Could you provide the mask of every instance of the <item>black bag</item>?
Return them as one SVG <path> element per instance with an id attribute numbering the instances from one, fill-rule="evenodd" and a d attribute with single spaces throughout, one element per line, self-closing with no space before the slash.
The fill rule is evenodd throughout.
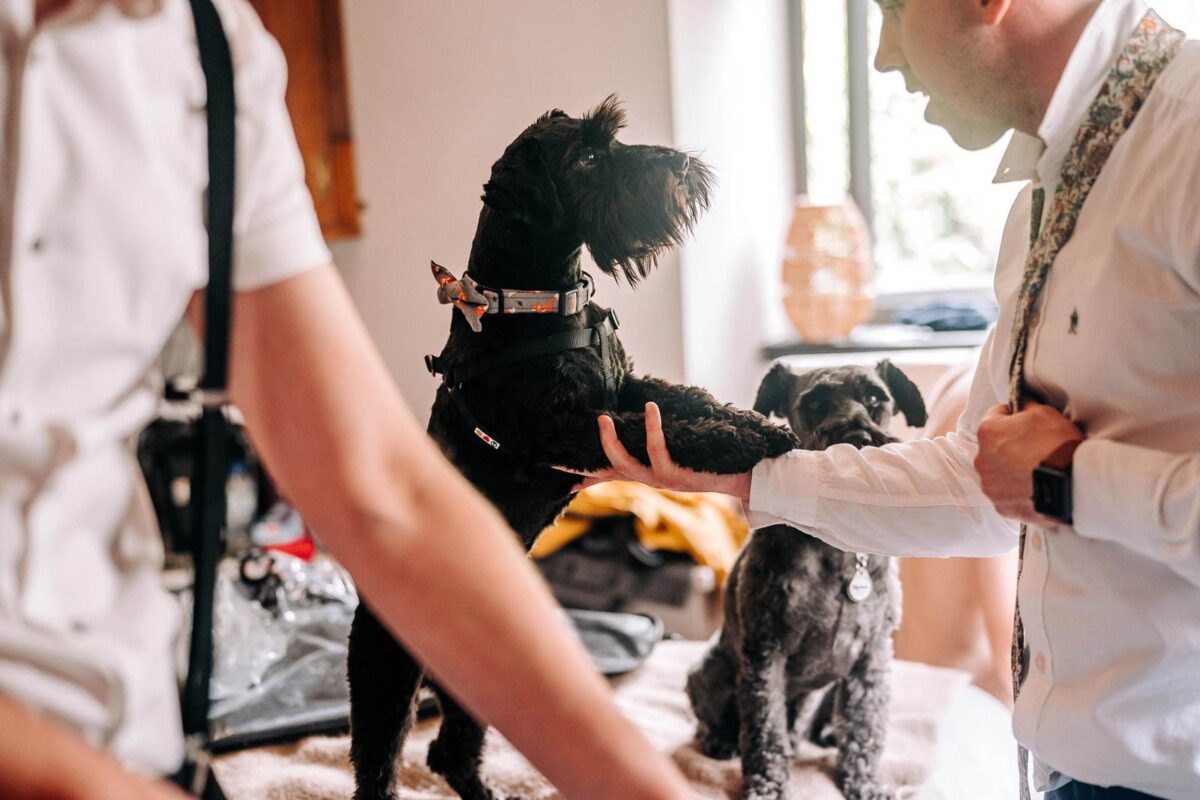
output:
<path id="1" fill-rule="evenodd" d="M 230 328 L 235 156 L 235 96 L 231 53 L 218 14 L 211 0 L 190 0 L 207 92 L 206 115 L 208 132 L 207 155 L 209 170 L 206 210 L 208 237 L 208 281 L 205 296 L 204 372 L 194 396 L 203 409 L 196 427 L 194 466 L 190 493 L 193 566 L 193 616 L 188 671 L 181 702 L 186 749 L 185 762 L 174 781 L 184 789 L 207 800 L 223 800 L 223 793 L 209 774 L 209 689 L 213 666 L 213 606 L 217 565 L 222 552 L 229 435 L 225 413 Z"/>

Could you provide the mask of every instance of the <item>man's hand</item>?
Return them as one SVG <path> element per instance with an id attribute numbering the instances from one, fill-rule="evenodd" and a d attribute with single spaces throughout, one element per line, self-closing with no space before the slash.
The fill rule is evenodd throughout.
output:
<path id="1" fill-rule="evenodd" d="M 1002 516 L 1051 529 L 1059 526 L 1058 522 L 1038 515 L 1033 508 L 1033 470 L 1064 443 L 1085 440 L 1083 432 L 1053 407 L 1030 401 L 1023 410 L 1013 415 L 1007 405 L 996 406 L 985 416 L 978 429 L 979 451 L 974 463 L 981 480 L 982 489 Z"/>
<path id="2" fill-rule="evenodd" d="M 661 412 L 657 405 L 651 402 L 645 405 L 646 446 L 651 464 L 648 468 L 630 454 L 619 439 L 613 420 L 604 414 L 598 420 L 600 438 L 604 451 L 612 466 L 608 469 L 592 472 L 580 472 L 559 467 L 563 471 L 584 476 L 584 480 L 574 487 L 575 492 L 608 480 L 625 480 L 638 482 L 664 489 L 687 492 L 713 492 L 730 495 L 748 502 L 750 490 L 750 472 L 728 475 L 695 471 L 680 466 L 672 460 L 663 433 Z"/>

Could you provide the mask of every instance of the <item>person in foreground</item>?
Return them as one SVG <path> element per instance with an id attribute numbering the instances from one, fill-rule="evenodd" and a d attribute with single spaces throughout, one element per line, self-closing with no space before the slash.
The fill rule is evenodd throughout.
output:
<path id="1" fill-rule="evenodd" d="M 757 524 L 780 518 L 844 549 L 894 555 L 993 555 L 1018 545 L 1015 520 L 1028 525 L 1018 594 L 1023 636 L 1014 724 L 1016 738 L 1034 757 L 1035 782 L 1053 800 L 1160 797 L 1175 800 L 1200 797 L 1200 428 L 1200 112 L 1200 46 L 1169 27 L 1137 0 L 881 0 L 885 20 L 875 66 L 902 74 L 910 91 L 929 94 L 927 120 L 946 129 L 964 147 L 981 148 L 1016 128 L 997 180 L 1028 181 L 1007 221 L 995 279 L 1000 321 L 986 343 L 958 431 L 938 438 L 860 450 L 841 445 L 824 452 L 793 452 L 735 477 L 689 473 L 671 463 L 652 410 L 646 416 L 653 463 L 647 468 L 627 456 L 606 418 L 599 425 L 614 469 L 591 479 L 630 478 L 674 489 L 721 491 L 743 498 Z M 1033 505 L 1035 468 L 1044 501 Z"/>
<path id="2" fill-rule="evenodd" d="M 18 90 L 1 93 L 0 312 L 0 799 L 121 800 L 182 797 L 156 777 L 175 772 L 184 756 L 172 649 L 179 615 L 160 585 L 161 545 L 127 441 L 152 417 L 157 393 L 153 365 L 168 335 L 184 315 L 202 321 L 195 294 L 205 283 L 202 199 L 205 186 L 203 86 L 187 0 L 0 0 L 0 81 Z M 355 580 L 383 621 L 476 716 L 499 728 L 568 798 L 688 798 L 683 776 L 614 708 L 605 685 L 558 616 L 556 605 L 498 515 L 442 457 L 404 403 L 360 321 L 320 235 L 284 101 L 285 67 L 281 53 L 245 0 L 216 0 L 235 64 L 238 142 L 231 389 L 255 445 L 281 488 Z"/>

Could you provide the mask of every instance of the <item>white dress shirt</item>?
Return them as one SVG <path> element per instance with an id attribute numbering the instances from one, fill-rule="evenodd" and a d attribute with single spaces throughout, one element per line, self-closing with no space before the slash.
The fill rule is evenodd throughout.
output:
<path id="1" fill-rule="evenodd" d="M 129 440 L 151 419 L 160 390 L 153 364 L 193 293 L 207 282 L 202 196 L 207 182 L 205 92 L 188 0 L 166 0 L 155 14 L 128 17 L 114 3 L 82 0 L 34 30 L 34 0 L 0 0 L 0 181 L 0 542 L 0 690 L 45 710 L 142 771 L 165 774 L 178 767 L 182 753 L 172 649 L 179 622 L 177 609 L 160 587 L 161 545 Z M 234 55 L 238 105 L 235 288 L 247 290 L 287 278 L 330 259 L 303 182 L 303 168 L 283 99 L 287 72 L 281 51 L 244 0 L 216 0 Z"/>
<path id="2" fill-rule="evenodd" d="M 1118 785 L 1174 800 L 1200 798 L 1200 42 L 1190 41 L 1162 77 L 1132 127 L 1117 146 L 1079 216 L 1077 230 L 1051 270 L 1029 344 L 1026 371 L 1031 389 L 1061 410 L 1089 436 L 1074 454 L 1074 529 L 1061 532 L 1030 531 L 1019 592 L 1031 667 L 1014 714 L 1014 732 L 1038 760 L 1037 780 L 1043 789 L 1070 777 L 1097 785 Z M 1025 188 L 1016 200 L 1005 230 L 995 280 L 1000 318 L 983 351 L 959 430 L 945 437 L 858 451 L 844 444 L 821 453 L 796 452 L 762 464 L 753 472 L 750 507 L 759 525 L 771 517 L 786 520 L 843 549 L 900 555 L 990 555 L 1016 545 L 1016 527 L 1000 517 L 981 492 L 974 466 L 979 421 L 990 407 L 1006 402 L 1014 310 L 1029 249 L 1031 188 Z M 1016 134 L 996 179 L 1032 181 L 1052 195 L 1075 133 L 1116 58 L 1148 8 L 1139 0 L 1103 0 L 1072 55 L 1036 138 Z"/>

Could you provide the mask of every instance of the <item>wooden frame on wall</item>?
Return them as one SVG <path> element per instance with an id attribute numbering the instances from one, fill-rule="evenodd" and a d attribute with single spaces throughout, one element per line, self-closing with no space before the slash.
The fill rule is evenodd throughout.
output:
<path id="1" fill-rule="evenodd" d="M 305 166 L 306 179 L 323 233 L 328 240 L 358 236 L 361 231 L 359 219 L 360 203 L 357 194 L 344 53 L 342 40 L 340 0 L 249 0 L 266 27 L 279 42 L 287 61 L 289 74 L 286 99 Z"/>

